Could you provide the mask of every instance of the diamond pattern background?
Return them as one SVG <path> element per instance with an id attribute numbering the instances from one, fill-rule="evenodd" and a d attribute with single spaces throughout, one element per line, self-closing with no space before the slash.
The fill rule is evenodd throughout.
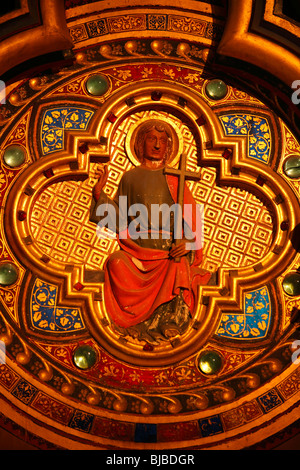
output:
<path id="1" fill-rule="evenodd" d="M 237 187 L 221 187 L 216 184 L 216 169 L 207 167 L 201 169 L 201 181 L 188 183 L 196 202 L 204 204 L 204 259 L 202 267 L 214 272 L 219 266 L 236 268 L 258 263 L 264 256 L 272 241 L 272 216 L 262 202 L 252 193 Z M 95 224 L 89 222 L 89 209 L 97 173 L 102 166 L 91 162 L 89 178 L 84 181 L 65 181 L 51 185 L 37 198 L 31 214 L 31 224 L 32 236 L 42 251 L 50 257 L 67 264 L 82 264 L 89 269 L 102 269 L 107 256 L 117 248 L 116 240 L 98 238 Z M 191 130 L 176 117 L 166 113 L 153 111 L 144 111 L 130 116 L 122 122 L 114 137 L 109 168 L 109 177 L 105 190 L 110 197 L 114 196 L 123 173 L 133 167 L 124 150 L 124 140 L 130 126 L 142 118 L 156 116 L 167 117 L 173 121 L 181 131 L 184 138 L 184 149 L 188 158 L 188 169 L 198 171 L 197 163 L 197 148 Z"/>

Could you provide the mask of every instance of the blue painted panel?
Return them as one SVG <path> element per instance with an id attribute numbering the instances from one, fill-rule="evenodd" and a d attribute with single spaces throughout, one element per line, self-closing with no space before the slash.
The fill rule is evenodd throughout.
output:
<path id="1" fill-rule="evenodd" d="M 63 333 L 81 330 L 85 328 L 79 308 L 70 308 L 57 306 L 57 286 L 45 282 L 37 278 L 33 287 L 30 305 L 30 313 L 31 323 L 33 327 L 39 330 L 56 333 L 57 332 Z"/>
<path id="2" fill-rule="evenodd" d="M 262 117 L 250 114 L 228 114 L 220 117 L 221 122 L 227 136 L 248 136 L 248 157 L 253 158 L 265 163 L 269 162 L 271 151 L 271 130 L 267 119 Z"/>
<path id="3" fill-rule="evenodd" d="M 54 152 L 60 151 L 64 149 L 64 133 L 68 130 L 72 130 L 85 131 L 87 128 L 94 112 L 88 109 L 72 107 L 61 107 L 57 108 L 53 108 L 46 111 L 43 116 L 41 125 L 40 138 L 41 146 L 43 155 L 47 155 Z"/>
<path id="4" fill-rule="evenodd" d="M 219 326 L 218 326 L 216 335 L 222 337 L 241 340 L 261 339 L 266 337 L 269 331 L 271 320 L 271 305 L 269 292 L 267 287 L 264 286 L 256 290 L 250 291 L 244 294 L 244 305 L 243 312 L 236 314 L 223 314 Z"/>

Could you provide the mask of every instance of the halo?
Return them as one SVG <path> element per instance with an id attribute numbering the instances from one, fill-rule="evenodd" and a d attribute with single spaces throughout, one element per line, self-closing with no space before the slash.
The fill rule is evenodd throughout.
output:
<path id="1" fill-rule="evenodd" d="M 173 148 L 171 153 L 166 162 L 167 166 L 174 166 L 179 162 L 180 156 L 183 152 L 183 137 L 177 125 L 170 119 L 162 115 L 147 117 L 141 119 L 132 125 L 131 126 L 126 136 L 125 141 L 125 150 L 128 157 L 132 163 L 136 166 L 140 165 L 141 161 L 136 154 L 135 147 L 135 143 L 138 132 L 141 126 L 152 121 L 160 121 L 164 124 L 167 123 L 170 128 L 172 136 Z"/>

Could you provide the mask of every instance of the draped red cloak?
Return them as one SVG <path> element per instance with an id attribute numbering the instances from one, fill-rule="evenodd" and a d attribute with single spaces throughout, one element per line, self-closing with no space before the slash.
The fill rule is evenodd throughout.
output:
<path id="1" fill-rule="evenodd" d="M 196 242 L 195 259 L 191 265 L 186 256 L 181 257 L 179 263 L 169 257 L 169 251 L 141 247 L 129 238 L 119 236 L 118 241 L 121 249 L 113 253 L 107 260 L 105 266 L 104 298 L 106 309 L 112 319 L 117 325 L 127 328 L 148 320 L 158 306 L 171 300 L 183 290 L 183 297 L 192 314 L 197 306 L 198 286 L 207 284 L 212 274 L 200 270 L 199 266 L 202 260 L 202 241 L 196 233 Z M 183 214 L 184 219 L 195 234 L 195 224 L 196 204 L 187 186 L 184 193 L 184 204 L 187 209 Z M 167 183 L 173 200 L 177 203 L 178 185 L 178 177 L 171 175 L 166 175 Z"/>

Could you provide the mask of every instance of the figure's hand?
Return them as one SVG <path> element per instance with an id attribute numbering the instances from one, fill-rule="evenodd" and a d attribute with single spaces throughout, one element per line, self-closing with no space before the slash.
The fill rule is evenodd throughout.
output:
<path id="1" fill-rule="evenodd" d="M 108 177 L 108 167 L 105 165 L 99 172 L 97 175 L 98 179 L 97 183 L 96 184 L 93 189 L 93 193 L 96 199 L 98 199 L 100 195 L 100 194 L 104 187 L 107 181 Z"/>
<path id="2" fill-rule="evenodd" d="M 186 255 L 191 251 L 186 249 L 186 240 L 182 240 L 178 245 L 176 245 L 173 243 L 171 248 L 169 254 L 172 258 L 178 258 Z"/>

